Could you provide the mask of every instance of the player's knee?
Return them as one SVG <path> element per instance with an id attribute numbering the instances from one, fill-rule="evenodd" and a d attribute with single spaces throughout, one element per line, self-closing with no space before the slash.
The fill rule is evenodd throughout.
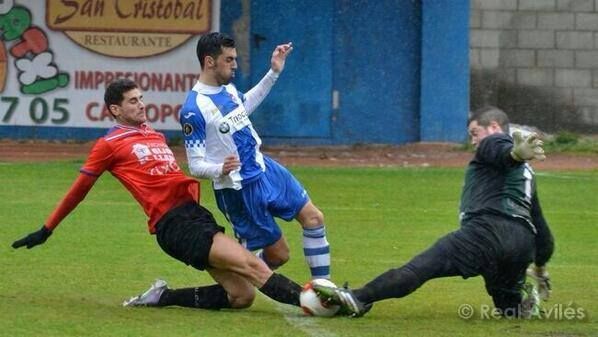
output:
<path id="1" fill-rule="evenodd" d="M 228 294 L 230 303 L 232 308 L 240 309 L 249 307 L 252 305 L 255 298 L 255 292 L 254 287 L 245 287 L 241 288 L 237 288 L 232 292 Z"/>
<path id="2" fill-rule="evenodd" d="M 314 216 L 313 220 L 314 226 L 316 226 L 324 224 L 324 216 L 323 212 L 322 212 L 318 209 L 315 210 L 317 211 L 316 214 Z"/>
<path id="3" fill-rule="evenodd" d="M 267 252 L 269 253 L 264 255 L 264 259 L 267 265 L 273 270 L 285 264 L 290 258 L 290 253 L 288 248 L 284 248 L 286 249 L 280 249 L 274 252 Z"/>
<path id="4" fill-rule="evenodd" d="M 324 215 L 320 210 L 315 207 L 312 207 L 307 214 L 306 213 L 303 217 L 299 219 L 302 225 L 302 227 L 307 228 L 313 228 L 321 226 L 324 224 Z"/>

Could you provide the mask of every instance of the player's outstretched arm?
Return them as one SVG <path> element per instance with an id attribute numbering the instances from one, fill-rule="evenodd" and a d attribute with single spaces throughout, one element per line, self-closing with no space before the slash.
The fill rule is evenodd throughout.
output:
<path id="1" fill-rule="evenodd" d="M 84 174 L 80 174 L 60 203 L 48 218 L 42 228 L 12 243 L 12 247 L 16 249 L 25 246 L 29 249 L 44 243 L 50 236 L 53 230 L 85 197 L 97 179 L 97 177 Z"/>
<path id="2" fill-rule="evenodd" d="M 22 238 L 13 242 L 12 247 L 16 249 L 25 246 L 30 249 L 38 245 L 42 244 L 49 238 L 52 233 L 52 231 L 43 225 L 38 231 L 33 232 Z"/>
<path id="3" fill-rule="evenodd" d="M 244 106 L 247 114 L 252 114 L 265 98 L 268 94 L 284 68 L 285 65 L 286 57 L 292 52 L 293 48 L 291 41 L 289 43 L 278 45 L 272 53 L 271 64 L 271 68 L 263 78 L 252 88 L 245 94 Z"/>

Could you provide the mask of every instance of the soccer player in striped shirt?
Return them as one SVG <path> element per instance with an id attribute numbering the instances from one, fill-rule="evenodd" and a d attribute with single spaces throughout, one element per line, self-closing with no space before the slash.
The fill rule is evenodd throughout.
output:
<path id="1" fill-rule="evenodd" d="M 286 58 L 293 51 L 292 43 L 277 45 L 271 57 L 271 68 L 258 84 L 245 94 L 239 92 L 231 82 L 237 67 L 237 54 L 234 40 L 222 33 L 211 33 L 200 37 L 197 46 L 197 54 L 202 70 L 198 81 L 189 93 L 181 109 L 180 120 L 184 135 L 186 151 L 191 174 L 198 177 L 212 179 L 218 207 L 231 223 L 239 241 L 250 251 L 258 251 L 258 255 L 274 270 L 289 260 L 289 247 L 274 217 L 289 221 L 296 218 L 303 228 L 303 247 L 306 261 L 310 268 L 312 278 L 330 278 L 330 249 L 326 236 L 323 214 L 311 201 L 305 189 L 287 169 L 260 151 L 262 141 L 252 126 L 249 116 L 265 98 L 283 70 Z"/>
<path id="2" fill-rule="evenodd" d="M 255 287 L 268 296 L 283 303 L 299 306 L 300 286 L 282 275 L 272 272 L 264 262 L 249 252 L 237 242 L 224 234 L 224 228 L 218 225 L 210 212 L 199 204 L 199 182 L 183 174 L 162 134 L 155 131 L 147 124 L 145 107 L 142 94 L 135 82 L 123 78 L 107 86 L 104 99 L 107 107 L 118 123 L 96 142 L 81 169 L 80 174 L 66 195 L 54 210 L 40 229 L 13 243 L 12 247 L 17 248 L 25 246 L 29 249 L 45 242 L 59 224 L 84 198 L 102 173 L 107 171 L 117 178 L 139 203 L 148 217 L 148 232 L 155 236 L 159 245 L 168 255 L 199 270 L 207 270 L 217 283 L 210 286 L 179 289 L 169 289 L 164 281 L 158 279 L 149 290 L 124 302 L 124 306 L 164 306 L 173 305 L 209 309 L 232 308 L 245 308 L 251 305 L 255 296 Z"/>

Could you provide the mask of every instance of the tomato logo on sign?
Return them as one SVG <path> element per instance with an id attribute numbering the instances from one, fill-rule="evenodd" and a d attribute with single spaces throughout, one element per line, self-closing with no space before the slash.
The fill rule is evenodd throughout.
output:
<path id="1" fill-rule="evenodd" d="M 7 54 L 4 42 L 11 41 L 16 41 L 8 50 L 9 54 L 15 58 L 15 65 L 18 71 L 18 80 L 20 84 L 20 91 L 24 94 L 36 95 L 54 90 L 58 88 L 67 86 L 69 82 L 69 73 L 60 72 L 54 61 L 54 55 L 49 45 L 49 41 L 45 32 L 37 26 L 32 25 L 32 16 L 30 10 L 22 6 L 14 5 L 14 0 L 0 1 L 0 29 L 3 33 L 0 48 L 0 92 L 3 92 L 5 86 L 7 73 Z"/>

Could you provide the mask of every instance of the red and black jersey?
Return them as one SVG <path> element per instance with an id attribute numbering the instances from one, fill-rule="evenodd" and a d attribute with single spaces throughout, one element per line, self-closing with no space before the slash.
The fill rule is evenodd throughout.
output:
<path id="1" fill-rule="evenodd" d="M 179 167 L 171 150 L 166 143 L 165 138 L 161 133 L 155 131 L 143 123 L 139 128 L 119 125 L 109 130 L 107 134 L 95 143 L 86 161 L 80 170 L 82 176 L 75 183 L 65 198 L 46 222 L 46 226 L 52 229 L 83 199 L 95 181 L 104 171 L 108 171 L 119 180 L 140 204 L 149 218 L 148 223 L 150 234 L 155 232 L 154 226 L 166 212 L 175 207 L 191 201 L 199 202 L 199 182 L 186 176 Z"/>

